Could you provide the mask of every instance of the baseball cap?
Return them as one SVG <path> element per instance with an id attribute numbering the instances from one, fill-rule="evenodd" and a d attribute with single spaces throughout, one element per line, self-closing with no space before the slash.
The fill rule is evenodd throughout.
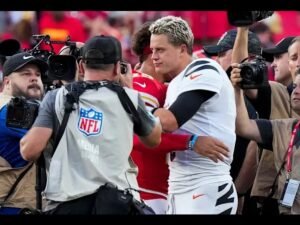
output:
<path id="1" fill-rule="evenodd" d="M 3 66 L 2 72 L 3 70 L 3 76 L 7 76 L 16 71 L 29 64 L 34 64 L 38 66 L 41 71 L 42 75 L 43 74 L 47 71 L 48 67 L 48 64 L 42 60 L 35 57 L 29 53 L 27 52 L 24 52 L 20 53 L 13 55 L 7 59 Z"/>
<path id="2" fill-rule="evenodd" d="M 224 33 L 219 40 L 217 44 L 218 45 L 213 45 L 203 46 L 204 52 L 210 56 L 214 56 L 219 54 L 218 53 L 224 52 L 228 50 L 233 49 L 234 44 L 237 33 L 237 29 L 233 29 Z M 250 31 L 249 30 L 248 41 L 248 52 L 251 54 L 257 55 L 261 55 L 262 52 L 261 43 L 259 39 L 256 34 Z"/>
<path id="3" fill-rule="evenodd" d="M 121 44 L 118 39 L 115 38 L 111 36 L 106 36 L 103 35 L 99 36 L 95 36 L 89 39 L 82 48 L 82 58 L 85 64 L 114 64 L 118 61 L 122 61 L 122 51 Z"/>
<path id="4" fill-rule="evenodd" d="M 270 48 L 263 49 L 263 56 L 267 61 L 272 62 L 273 60 L 273 56 L 276 55 L 282 54 L 288 52 L 288 48 L 290 44 L 292 41 L 296 36 L 289 36 L 280 40 L 274 47 Z"/>

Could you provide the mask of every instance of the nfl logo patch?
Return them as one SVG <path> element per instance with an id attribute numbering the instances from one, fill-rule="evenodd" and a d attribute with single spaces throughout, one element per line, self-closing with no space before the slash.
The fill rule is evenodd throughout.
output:
<path id="1" fill-rule="evenodd" d="M 103 118 L 103 113 L 95 111 L 96 110 L 90 109 L 86 109 L 80 108 L 80 115 L 78 125 L 78 129 L 87 136 L 95 135 L 99 135 L 101 131 L 102 124 Z"/>

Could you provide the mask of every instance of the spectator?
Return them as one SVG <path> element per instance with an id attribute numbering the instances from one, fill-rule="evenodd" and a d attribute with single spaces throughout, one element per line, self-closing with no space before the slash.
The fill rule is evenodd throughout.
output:
<path id="1" fill-rule="evenodd" d="M 85 87 L 89 86 L 93 89 L 85 91 L 79 96 L 78 105 L 75 110 L 71 112 L 65 131 L 51 160 L 48 174 L 47 185 L 44 193 L 50 204 L 46 209 L 48 214 L 91 214 L 98 188 L 108 182 L 118 186 L 122 190 L 129 188 L 138 188 L 135 168 L 129 156 L 132 148 L 133 128 L 145 145 L 154 147 L 160 143 L 161 127 L 158 121 L 153 116 L 146 112 L 144 104 L 135 91 L 124 88 L 137 110 L 140 120 L 133 123 L 122 106 L 115 93 L 107 88 L 99 88 L 100 81 L 119 81 L 120 75 L 121 46 L 119 41 L 113 37 L 95 36 L 87 41 L 84 45 L 82 59 L 80 66 L 84 71 L 84 81 Z M 31 161 L 39 157 L 48 141 L 55 132 L 63 116 L 63 99 L 67 92 L 79 86 L 82 82 L 75 82 L 66 87 L 62 87 L 56 94 L 52 93 L 46 96 L 42 103 L 39 114 L 33 126 L 29 132 L 21 141 L 21 151 L 24 158 Z M 86 119 L 93 120 L 93 127 L 86 125 Z M 134 197 L 139 200 L 139 193 L 133 193 Z M 36 135 L 42 137 L 37 140 Z"/>
<path id="2" fill-rule="evenodd" d="M 178 17 L 169 16 L 156 20 L 150 27 L 151 36 L 150 45 L 152 52 L 152 59 L 157 73 L 166 74 L 166 81 L 171 81 L 168 88 L 165 104 L 165 108 L 156 109 L 154 114 L 160 118 L 164 131 L 207 136 L 213 136 L 224 142 L 229 150 L 229 157 L 216 163 L 207 158 L 197 154 L 189 149 L 185 151 L 177 151 L 171 154 L 169 165 L 170 172 L 169 181 L 169 187 L 168 214 L 235 214 L 237 207 L 237 197 L 232 178 L 229 173 L 235 142 L 235 113 L 234 94 L 229 79 L 221 66 L 211 59 L 203 59 L 193 60 L 193 34 L 187 22 Z M 228 110 L 224 111 L 225 104 Z"/>

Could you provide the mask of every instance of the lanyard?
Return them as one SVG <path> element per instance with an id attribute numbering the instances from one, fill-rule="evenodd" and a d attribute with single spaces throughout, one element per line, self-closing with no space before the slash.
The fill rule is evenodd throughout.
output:
<path id="1" fill-rule="evenodd" d="M 295 136 L 296 136 L 296 133 L 300 125 L 300 121 L 298 121 L 293 130 L 292 133 L 288 148 L 287 153 L 286 159 L 287 163 L 287 167 L 288 177 L 289 179 L 289 174 L 291 173 L 292 169 L 291 160 L 293 148 Z"/>

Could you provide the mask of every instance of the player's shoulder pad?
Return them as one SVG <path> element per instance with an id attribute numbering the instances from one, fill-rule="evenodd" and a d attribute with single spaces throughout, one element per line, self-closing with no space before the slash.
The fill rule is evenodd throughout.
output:
<path id="1" fill-rule="evenodd" d="M 220 73 L 217 62 L 214 61 L 214 60 L 207 58 L 203 59 L 198 59 L 193 61 L 186 69 L 184 73 L 184 77 L 187 77 L 196 72 L 200 72 L 202 70 L 212 70 L 220 74 Z"/>

